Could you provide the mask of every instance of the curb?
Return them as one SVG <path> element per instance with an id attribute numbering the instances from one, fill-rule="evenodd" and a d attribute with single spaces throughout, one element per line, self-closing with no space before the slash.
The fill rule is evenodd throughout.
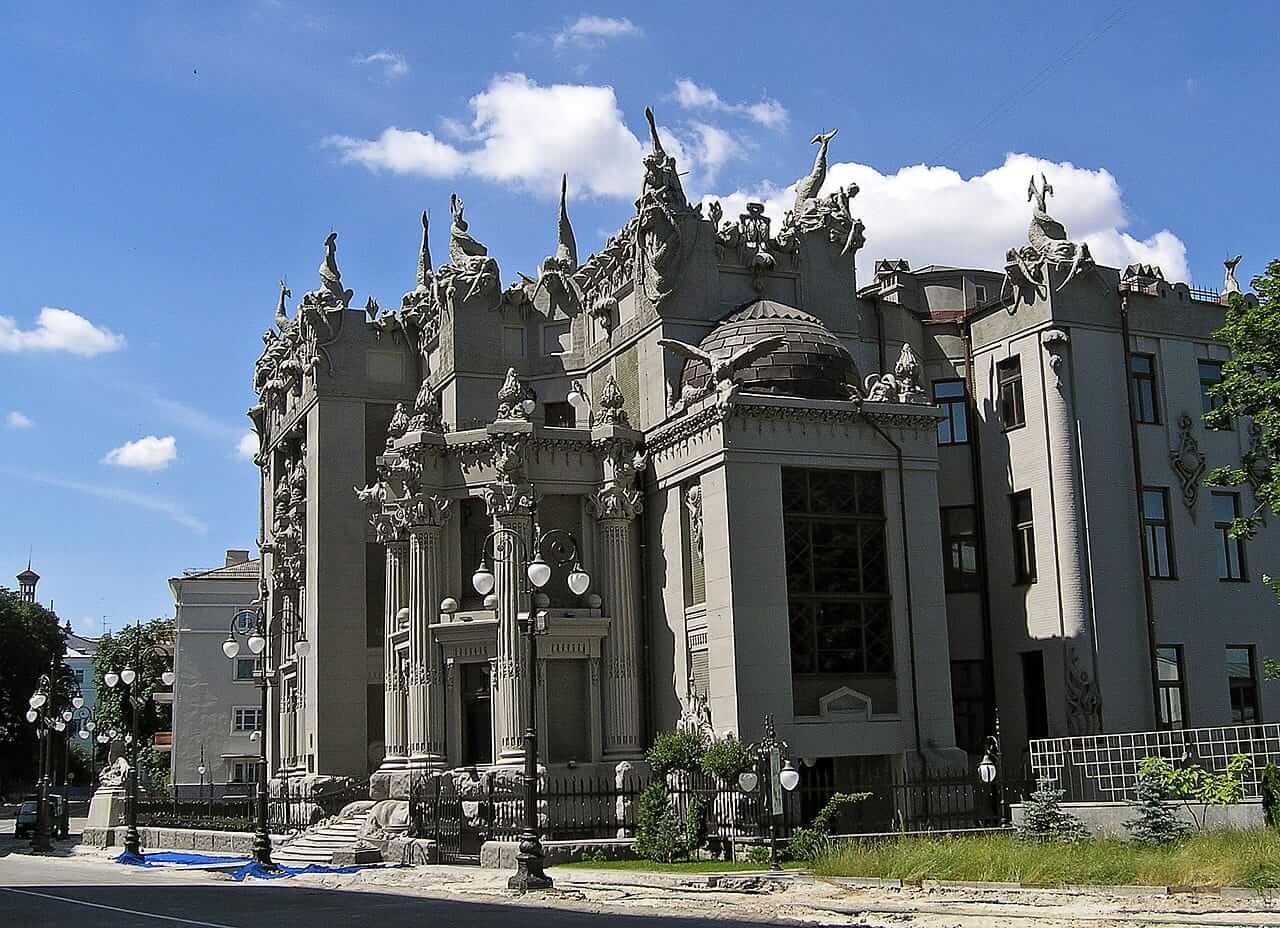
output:
<path id="1" fill-rule="evenodd" d="M 849 889 L 882 889 L 887 890 L 920 889 L 925 891 L 954 889 L 984 891 L 1057 893 L 1101 897 L 1165 897 L 1178 895 L 1189 896 L 1216 896 L 1237 901 L 1270 900 L 1280 896 L 1280 889 L 1256 889 L 1248 887 L 1181 887 L 1134 885 L 1070 884 L 1053 885 L 1015 882 L 947 880 L 924 879 L 918 882 L 883 878 L 846 878 L 824 877 L 821 881 Z"/>

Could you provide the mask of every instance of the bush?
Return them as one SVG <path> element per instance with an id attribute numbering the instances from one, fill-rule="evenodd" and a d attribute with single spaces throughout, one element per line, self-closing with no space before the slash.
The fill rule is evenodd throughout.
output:
<path id="1" fill-rule="evenodd" d="M 646 754 L 646 760 L 655 774 L 663 777 L 671 771 L 695 772 L 701 769 L 701 763 L 706 746 L 701 736 L 693 731 L 676 730 L 660 733 L 656 736 L 653 744 Z"/>
<path id="2" fill-rule="evenodd" d="M 1138 778 L 1150 778 L 1161 784 L 1169 797 L 1202 804 L 1206 807 L 1200 818 L 1196 819 L 1196 826 L 1203 830 L 1205 816 L 1210 806 L 1239 803 L 1244 796 L 1243 775 L 1253 764 L 1250 755 L 1237 754 L 1229 758 L 1225 771 L 1218 773 L 1208 771 L 1196 764 L 1176 767 L 1165 758 L 1150 756 L 1142 758 L 1138 766 Z M 1195 812 L 1188 806 L 1188 810 L 1195 819 Z"/>
<path id="3" fill-rule="evenodd" d="M 1137 787 L 1137 818 L 1124 823 L 1136 842 L 1155 846 L 1173 844 L 1185 838 L 1191 830 L 1191 826 L 1176 815 L 1168 802 L 1170 798 L 1168 786 L 1158 776 L 1139 776 Z"/>
<path id="4" fill-rule="evenodd" d="M 1078 818 L 1061 808 L 1061 800 L 1065 791 L 1053 788 L 1048 780 L 1040 780 L 1036 789 L 1024 804 L 1024 821 L 1018 833 L 1022 837 L 1042 841 L 1074 842 L 1086 839 L 1090 836 L 1088 829 Z"/>
<path id="5" fill-rule="evenodd" d="M 1261 780 L 1262 801 L 1266 823 L 1269 827 L 1280 828 L 1280 767 L 1273 763 L 1268 763 L 1264 769 Z"/>
<path id="6" fill-rule="evenodd" d="M 669 793 L 664 782 L 658 781 L 651 784 L 642 791 L 637 804 L 635 850 L 638 855 L 658 862 L 669 863 L 685 855 L 687 846 L 687 835 L 683 834 L 676 811 L 669 803 Z"/>
<path id="7" fill-rule="evenodd" d="M 830 844 L 829 837 L 843 812 L 868 797 L 870 793 L 835 793 L 828 800 L 809 826 L 794 829 L 787 845 L 787 856 L 794 860 L 812 861 L 828 851 Z"/>
<path id="8" fill-rule="evenodd" d="M 747 853 L 747 862 L 758 865 L 766 865 L 770 863 L 770 850 L 767 846 L 759 845 L 753 845 Z"/>
<path id="9" fill-rule="evenodd" d="M 708 775 L 734 785 L 738 774 L 751 765 L 752 759 L 745 745 L 731 734 L 722 739 L 713 741 L 703 749 L 700 764 L 701 770 Z"/>

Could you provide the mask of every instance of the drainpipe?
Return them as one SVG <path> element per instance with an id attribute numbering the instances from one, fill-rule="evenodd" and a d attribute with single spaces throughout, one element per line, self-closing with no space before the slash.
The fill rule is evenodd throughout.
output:
<path id="1" fill-rule="evenodd" d="M 878 372 L 882 375 L 887 372 L 886 365 L 886 336 L 884 326 L 884 314 L 881 299 L 876 296 L 874 303 L 877 321 L 877 328 Z"/>
<path id="2" fill-rule="evenodd" d="M 979 589 L 983 636 L 984 683 L 988 698 L 984 707 L 984 724 L 987 731 L 993 731 L 998 717 L 998 701 L 995 683 L 991 607 L 990 572 L 985 567 L 988 553 L 979 422 L 977 412 L 975 367 L 972 343 L 971 318 L 967 312 L 961 320 L 960 329 L 964 350 L 969 449 L 978 544 L 983 566 Z"/>
<path id="3" fill-rule="evenodd" d="M 647 534 L 648 528 L 647 507 L 641 507 L 637 520 L 636 530 L 639 538 L 639 568 L 641 639 L 642 660 L 641 677 L 644 695 L 638 708 L 641 713 L 640 728 L 643 745 L 651 744 L 654 734 L 652 704 L 654 698 L 651 647 L 652 632 L 649 611 L 649 574 L 647 552 Z"/>
<path id="4" fill-rule="evenodd" d="M 911 672 L 912 710 L 916 748 L 927 775 L 928 763 L 921 734 L 919 699 L 911 572 L 911 561 L 908 540 L 908 524 L 905 510 L 906 498 L 902 447 L 872 420 L 864 415 L 863 420 L 894 449 L 898 482 L 900 527 L 902 538 L 905 592 L 905 602 L 908 630 L 910 668 Z"/>
<path id="5" fill-rule="evenodd" d="M 1157 641 L 1151 580 L 1147 568 L 1149 560 L 1143 515 L 1143 473 L 1137 425 L 1133 404 L 1133 392 L 1130 384 L 1131 358 L 1131 341 L 1128 308 L 1128 294 L 1122 291 L 1120 303 L 1120 317 L 1122 341 L 1123 381 L 1127 404 L 1133 473 L 1135 484 L 1136 521 L 1141 559 L 1140 570 L 1142 576 L 1153 707 L 1153 723 L 1158 729 L 1160 722 L 1160 709 L 1157 654 Z"/>

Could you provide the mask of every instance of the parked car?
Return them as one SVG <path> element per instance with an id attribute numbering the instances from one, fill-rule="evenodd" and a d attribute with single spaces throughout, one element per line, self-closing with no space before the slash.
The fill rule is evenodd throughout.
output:
<path id="1" fill-rule="evenodd" d="M 69 807 L 64 797 L 57 794 L 48 795 L 50 830 L 52 837 L 66 839 L 69 834 Z M 15 837 L 30 837 L 34 835 L 37 824 L 38 796 L 29 796 L 24 798 L 15 817 Z"/>

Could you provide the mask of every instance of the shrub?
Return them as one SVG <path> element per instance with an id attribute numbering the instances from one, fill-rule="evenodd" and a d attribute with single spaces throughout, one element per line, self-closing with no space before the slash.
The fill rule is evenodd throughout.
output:
<path id="1" fill-rule="evenodd" d="M 646 760 L 655 774 L 663 777 L 671 771 L 695 772 L 699 770 L 706 747 L 703 739 L 697 732 L 681 730 L 658 733 L 646 756 Z"/>
<path id="2" fill-rule="evenodd" d="M 684 843 L 686 852 L 692 851 L 700 848 L 706 843 L 707 833 L 707 823 L 706 816 L 708 805 L 706 797 L 695 794 L 689 798 L 686 810 Z"/>
<path id="3" fill-rule="evenodd" d="M 1160 777 L 1149 776 L 1139 776 L 1137 784 L 1137 818 L 1125 822 L 1125 827 L 1137 842 L 1150 845 L 1170 845 L 1184 839 L 1191 830 L 1191 825 L 1181 819 L 1175 814 L 1168 801 L 1171 797 L 1167 785 Z"/>
<path id="4" fill-rule="evenodd" d="M 1090 836 L 1088 829 L 1078 818 L 1061 808 L 1061 801 L 1064 791 L 1052 787 L 1048 780 L 1040 780 L 1036 789 L 1024 804 L 1024 821 L 1018 832 L 1021 837 L 1042 841 L 1076 842 L 1086 839 Z"/>
<path id="5" fill-rule="evenodd" d="M 687 847 L 687 836 L 681 833 L 680 823 L 675 809 L 668 803 L 669 795 L 665 782 L 658 781 L 651 784 L 642 791 L 637 804 L 635 850 L 638 855 L 658 862 L 669 863 L 685 855 Z"/>
<path id="6" fill-rule="evenodd" d="M 828 800 L 809 826 L 794 829 L 787 845 L 787 856 L 797 860 L 812 861 L 826 852 L 830 845 L 829 837 L 843 812 L 868 797 L 870 793 L 835 793 Z"/>
<path id="7" fill-rule="evenodd" d="M 733 785 L 738 775 L 751 764 L 752 759 L 745 745 L 731 734 L 721 739 L 712 741 L 703 751 L 699 767 L 704 773 Z"/>
<path id="8" fill-rule="evenodd" d="M 1229 758 L 1225 771 L 1211 772 L 1196 764 L 1176 767 L 1165 758 L 1149 756 L 1142 759 L 1138 766 L 1138 778 L 1151 778 L 1160 783 L 1170 797 L 1185 800 L 1198 828 L 1203 829 L 1208 808 L 1215 805 L 1227 805 L 1240 802 L 1243 798 L 1244 790 L 1242 776 L 1254 762 L 1249 755 L 1237 754 Z M 1191 802 L 1205 805 L 1205 811 L 1197 818 Z"/>
<path id="9" fill-rule="evenodd" d="M 766 865 L 770 863 L 770 851 L 767 846 L 759 845 L 753 845 L 747 853 L 747 862 L 758 865 Z"/>
<path id="10" fill-rule="evenodd" d="M 1261 780 L 1262 801 L 1266 823 L 1269 827 L 1280 828 L 1280 767 L 1273 763 L 1268 763 L 1264 769 Z"/>

